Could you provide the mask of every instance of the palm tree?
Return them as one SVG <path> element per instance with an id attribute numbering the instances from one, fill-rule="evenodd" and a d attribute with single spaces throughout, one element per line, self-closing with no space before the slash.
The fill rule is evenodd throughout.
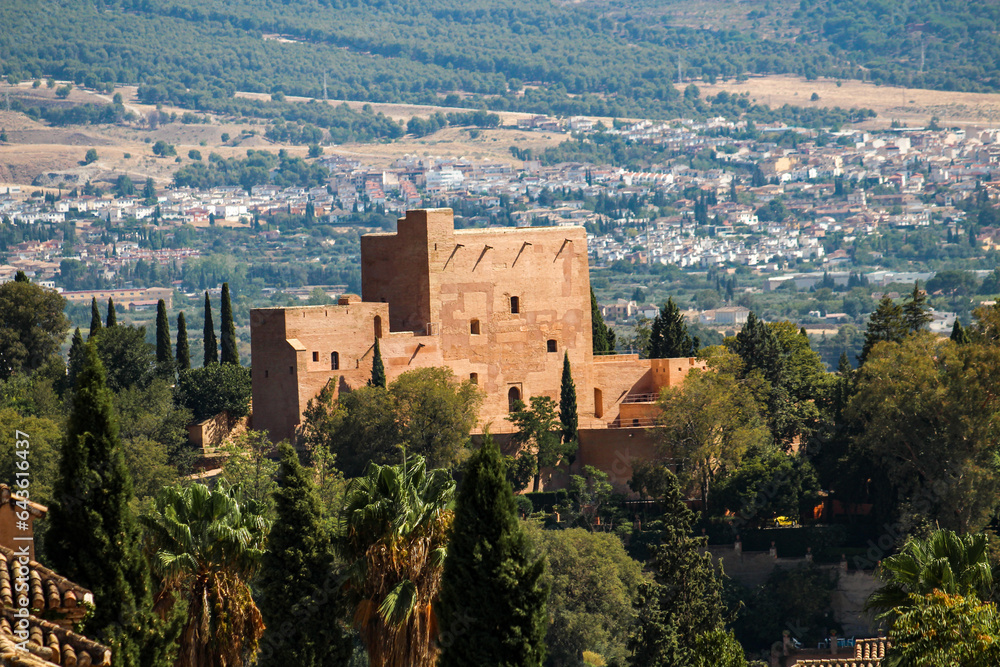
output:
<path id="1" fill-rule="evenodd" d="M 876 576 L 885 584 L 870 595 L 864 609 L 874 612 L 878 618 L 894 621 L 897 616 L 913 606 L 911 594 L 922 596 L 937 590 L 950 595 L 973 596 L 985 601 L 990 595 L 994 584 L 989 557 L 989 539 L 987 534 L 961 535 L 945 530 L 938 530 L 926 539 L 910 539 L 900 552 L 882 561 Z"/>
<path id="2" fill-rule="evenodd" d="M 238 489 L 220 484 L 214 491 L 201 483 L 187 487 L 165 487 L 156 498 L 154 510 L 142 517 L 153 568 L 162 583 L 156 602 L 160 608 L 169 608 L 177 598 L 187 602 L 187 620 L 181 636 L 181 648 L 176 667 L 233 667 L 241 665 L 255 653 L 264 628 L 260 613 L 252 598 L 249 582 L 259 568 L 269 525 L 253 502 L 241 502 Z"/>
<path id="3" fill-rule="evenodd" d="M 433 643 L 438 631 L 434 608 L 439 594 L 448 532 L 452 521 L 455 483 L 445 470 L 427 470 L 423 457 L 415 457 L 398 466 L 370 464 L 363 476 L 353 480 L 348 488 L 341 523 L 340 541 L 342 552 L 349 565 L 349 593 L 353 607 L 353 622 L 366 646 L 371 667 L 430 667 L 435 665 L 437 650 Z"/>

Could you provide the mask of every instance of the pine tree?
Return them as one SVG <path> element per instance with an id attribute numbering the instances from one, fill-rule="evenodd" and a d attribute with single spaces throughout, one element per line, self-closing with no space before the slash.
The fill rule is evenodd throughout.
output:
<path id="1" fill-rule="evenodd" d="M 692 340 L 687 330 L 686 320 L 673 299 L 669 298 L 654 319 L 651 330 L 649 357 L 655 359 L 689 357 L 697 353 Z"/>
<path id="2" fill-rule="evenodd" d="M 614 332 L 605 325 L 593 288 L 591 288 L 592 326 L 592 338 L 593 352 L 596 354 L 606 354 L 615 352 L 616 342 Z"/>
<path id="3" fill-rule="evenodd" d="M 951 334 L 950 339 L 957 344 L 962 345 L 968 344 L 970 340 L 967 330 L 962 326 L 960 320 L 956 318 Z"/>
<path id="4" fill-rule="evenodd" d="M 77 377 L 82 369 L 84 360 L 84 341 L 79 327 L 77 327 L 72 338 L 71 346 L 68 354 L 67 375 L 67 385 L 71 388 L 75 386 Z"/>
<path id="5" fill-rule="evenodd" d="M 578 417 L 576 391 L 568 358 L 568 353 L 564 352 L 564 361 L 561 381 L 560 402 L 560 418 L 563 443 L 577 442 L 578 436 Z"/>
<path id="6" fill-rule="evenodd" d="M 179 371 L 190 369 L 190 353 L 187 334 L 186 322 L 184 312 L 179 312 L 177 320 L 176 364 Z"/>
<path id="7" fill-rule="evenodd" d="M 207 290 L 205 293 L 204 308 L 204 358 L 203 365 L 206 366 L 219 361 L 217 340 L 214 330 L 214 325 L 210 300 Z"/>
<path id="8" fill-rule="evenodd" d="M 92 591 L 95 598 L 95 609 L 85 624 L 85 634 L 112 647 L 116 665 L 127 667 L 165 664 L 171 638 L 165 626 L 152 611 L 151 583 L 147 564 L 141 550 L 141 532 L 129 503 L 134 499 L 132 483 L 126 465 L 110 390 L 106 387 L 105 370 L 98 357 L 95 344 L 91 342 L 84 345 L 82 367 L 78 374 L 72 409 L 68 422 L 50 514 L 50 529 L 47 534 L 46 549 L 52 567 L 62 575 Z"/>
<path id="9" fill-rule="evenodd" d="M 722 587 L 710 553 L 703 553 L 705 538 L 691 538 L 695 515 L 685 504 L 682 491 L 675 475 L 666 469 L 660 546 L 655 549 L 652 567 L 656 582 L 642 585 L 636 607 L 638 618 L 636 628 L 629 640 L 632 667 L 658 667 L 662 665 L 688 665 L 697 659 L 705 637 L 724 629 L 723 617 L 725 606 L 722 600 Z"/>
<path id="10" fill-rule="evenodd" d="M 239 355 L 237 347 L 236 336 L 231 303 L 229 285 L 225 282 L 222 287 L 221 320 L 221 363 L 240 364 Z"/>
<path id="11" fill-rule="evenodd" d="M 874 312 L 870 315 L 865 336 L 865 342 L 859 360 L 863 365 L 874 346 L 879 342 L 885 341 L 894 342 L 901 342 L 908 333 L 908 325 L 904 317 L 903 308 L 893 302 L 888 296 L 884 296 Z"/>
<path id="12" fill-rule="evenodd" d="M 378 338 L 376 338 L 373 348 L 373 364 L 371 377 L 368 384 L 371 386 L 386 388 L 387 382 L 383 361 L 381 356 Z"/>
<path id="13" fill-rule="evenodd" d="M 114 304 L 113 299 L 109 297 L 108 301 L 107 312 L 106 327 L 109 328 L 115 327 L 117 323 L 116 312 Z"/>
<path id="14" fill-rule="evenodd" d="M 498 448 L 486 433 L 482 448 L 471 457 L 459 492 L 441 587 L 439 617 L 441 653 L 437 664 L 441 667 L 464 667 L 472 665 L 487 667 L 538 667 L 545 658 L 544 640 L 547 627 L 546 605 L 548 589 L 543 580 L 545 561 L 537 557 L 519 523 L 513 491 L 505 477 L 505 468 Z"/>
<path id="15" fill-rule="evenodd" d="M 92 297 L 92 314 L 89 332 L 88 339 L 92 337 L 100 331 L 103 326 L 99 309 L 96 299 L 96 297 Z"/>
<path id="16" fill-rule="evenodd" d="M 171 348 L 171 342 L 165 300 L 159 299 L 157 306 L 156 335 L 156 356 L 158 368 L 160 374 L 171 378 L 173 374 L 173 356 Z"/>
<path id="17" fill-rule="evenodd" d="M 933 318 L 928 312 L 930 308 L 927 302 L 926 293 L 920 290 L 918 282 L 915 282 L 913 290 L 909 300 L 903 307 L 903 319 L 910 332 L 916 332 L 922 330 Z"/>
<path id="18" fill-rule="evenodd" d="M 330 535 L 324 523 L 320 501 L 307 470 L 300 464 L 297 452 L 286 442 L 278 445 L 281 458 L 279 489 L 274 493 L 276 519 L 268 539 L 268 549 L 264 556 L 259 577 L 260 609 L 266 628 L 257 662 L 262 667 L 284 667 L 289 664 L 304 667 L 339 667 L 346 664 L 352 653 L 352 643 L 338 620 L 345 616 L 346 604 L 336 570 Z"/>

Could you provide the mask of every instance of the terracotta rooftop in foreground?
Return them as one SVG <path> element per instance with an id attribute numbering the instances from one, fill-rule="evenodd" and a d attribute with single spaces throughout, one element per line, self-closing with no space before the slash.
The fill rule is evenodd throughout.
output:
<path id="1" fill-rule="evenodd" d="M 92 593 L 33 560 L 28 561 L 28 591 L 29 609 L 27 650 L 18 647 L 19 638 L 14 632 L 19 619 L 15 616 L 16 584 L 18 556 L 10 549 L 0 545 L 0 666 L 7 667 L 111 667 L 111 650 L 73 631 L 74 625 L 83 619 L 94 602 Z"/>
<path id="2" fill-rule="evenodd" d="M 87 613 L 85 604 L 93 604 L 93 596 L 91 592 L 77 585 L 40 564 L 32 560 L 28 562 L 29 572 L 29 596 L 31 613 L 48 616 L 67 628 L 80 621 Z M 15 552 L 0 545 L 0 603 L 5 609 L 14 607 L 14 587 L 17 563 Z"/>
<path id="3" fill-rule="evenodd" d="M 0 664 L 13 667 L 51 667 L 57 665 L 64 667 L 111 667 L 111 650 L 106 647 L 53 623 L 39 619 L 33 616 L 29 618 L 29 636 L 27 652 L 18 648 L 16 639 L 13 634 L 12 627 L 16 622 L 13 609 L 5 606 L 0 617 Z"/>
<path id="4" fill-rule="evenodd" d="M 789 664 L 795 667 L 878 667 L 885 656 L 886 652 L 891 645 L 887 638 L 881 637 L 872 639 L 860 639 L 856 641 L 853 652 L 851 652 L 849 647 L 842 649 L 844 653 L 821 658 L 799 658 Z"/>

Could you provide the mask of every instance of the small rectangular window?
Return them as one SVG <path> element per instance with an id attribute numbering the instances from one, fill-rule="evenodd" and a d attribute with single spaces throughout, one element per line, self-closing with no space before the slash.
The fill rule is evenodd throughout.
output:
<path id="1" fill-rule="evenodd" d="M 312 354 L 312 358 L 313 362 L 318 362 L 319 360 L 319 353 L 315 350 Z"/>
<path id="2" fill-rule="evenodd" d="M 267 378 L 269 374 L 269 372 L 270 371 L 266 370 L 264 372 L 264 377 Z"/>
<path id="3" fill-rule="evenodd" d="M 331 370 L 339 370 L 339 352 L 331 352 Z"/>
<path id="4" fill-rule="evenodd" d="M 291 366 L 289 368 L 289 373 L 294 375 L 294 368 L 295 367 Z"/>
<path id="5" fill-rule="evenodd" d="M 549 339 L 547 342 L 547 352 L 552 353 L 557 351 L 557 343 L 555 339 Z"/>
<path id="6" fill-rule="evenodd" d="M 478 373 L 470 373 L 470 381 L 473 385 L 474 384 L 478 385 Z"/>
<path id="7" fill-rule="evenodd" d="M 510 312 L 513 314 L 519 314 L 520 308 L 519 297 L 515 296 L 510 296 Z"/>
<path id="8" fill-rule="evenodd" d="M 470 321 L 470 331 L 472 335 L 480 335 L 480 322 L 477 318 Z"/>

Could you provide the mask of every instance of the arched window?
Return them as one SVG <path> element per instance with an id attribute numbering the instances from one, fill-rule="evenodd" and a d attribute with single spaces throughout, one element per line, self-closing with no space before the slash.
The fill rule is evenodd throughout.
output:
<path id="1" fill-rule="evenodd" d="M 508 411 L 513 412 L 517 409 L 517 405 L 521 400 L 521 393 L 518 387 L 512 386 L 508 392 Z"/>
<path id="2" fill-rule="evenodd" d="M 472 335 L 480 335 L 480 322 L 477 318 L 470 321 L 470 331 Z"/>
<path id="3" fill-rule="evenodd" d="M 519 297 L 515 296 L 510 296 L 510 312 L 513 314 L 518 314 L 520 311 L 520 306 Z"/>
<path id="4" fill-rule="evenodd" d="M 375 316 L 374 321 L 374 334 L 376 338 L 381 338 L 383 334 L 382 333 L 382 321 L 380 316 Z"/>
<path id="5" fill-rule="evenodd" d="M 604 412 L 603 405 L 603 391 L 599 388 L 594 388 L 595 413 L 595 417 L 599 418 L 603 417 Z"/>
<path id="6" fill-rule="evenodd" d="M 557 351 L 557 343 L 555 339 L 549 339 L 547 342 L 547 352 L 552 353 Z"/>
<path id="7" fill-rule="evenodd" d="M 470 381 L 473 385 L 474 384 L 478 385 L 478 373 L 470 373 Z"/>
<path id="8" fill-rule="evenodd" d="M 339 353 L 335 351 L 331 353 L 331 370 L 339 370 Z"/>

